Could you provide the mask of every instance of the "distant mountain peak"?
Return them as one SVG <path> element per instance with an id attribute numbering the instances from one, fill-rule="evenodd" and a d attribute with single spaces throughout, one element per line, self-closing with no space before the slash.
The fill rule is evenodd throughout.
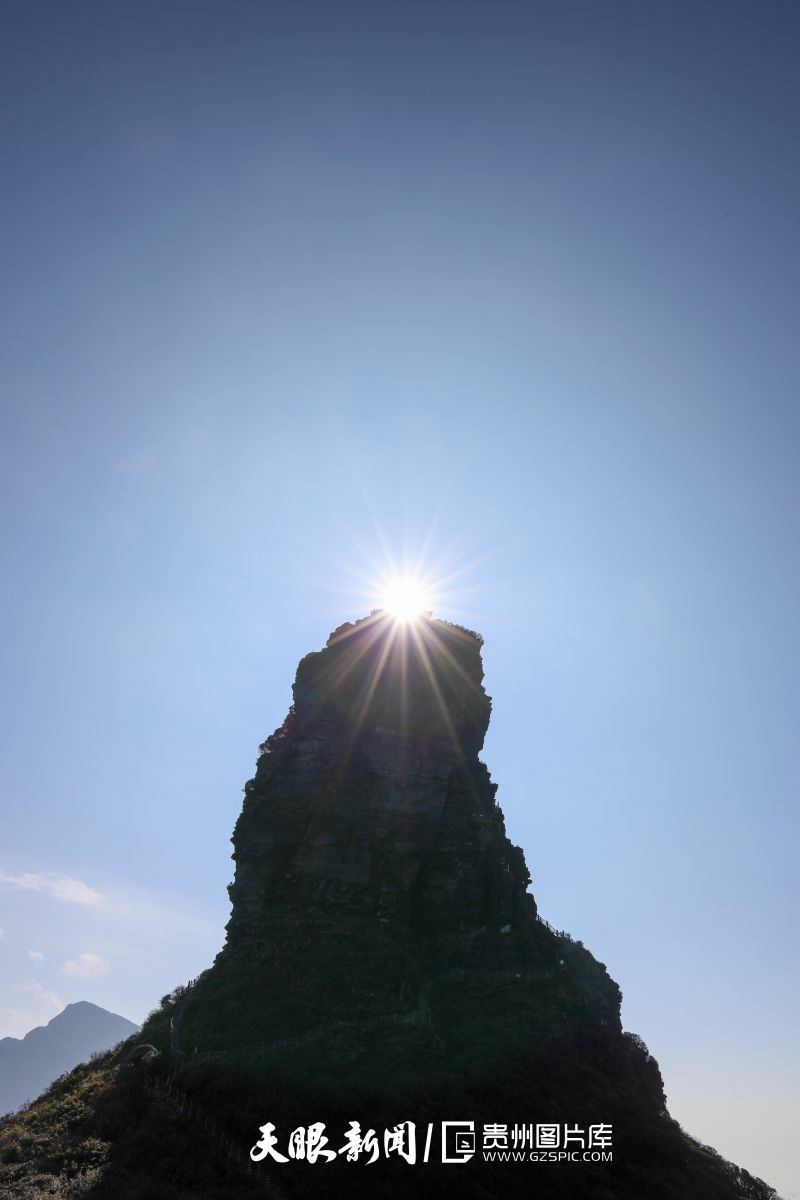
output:
<path id="1" fill-rule="evenodd" d="M 97 1052 L 105 1051 L 138 1031 L 138 1025 L 89 1001 L 78 1001 L 68 1004 L 45 1025 L 36 1027 L 20 1038 L 9 1037 L 0 1040 L 0 1113 L 10 1111 L 33 1099 L 56 1078 Z"/>

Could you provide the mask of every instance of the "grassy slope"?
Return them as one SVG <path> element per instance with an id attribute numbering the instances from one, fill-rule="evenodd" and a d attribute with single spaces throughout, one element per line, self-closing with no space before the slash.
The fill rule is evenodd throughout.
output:
<path id="1" fill-rule="evenodd" d="M 181 1116 L 174 1106 L 154 1096 L 149 1086 L 167 1067 L 164 1057 L 131 1060 L 132 1041 L 62 1077 L 29 1108 L 0 1122 L 0 1197 L 4 1200 L 27 1200 L 47 1196 L 67 1200 L 186 1200 L 248 1197 L 268 1194 L 263 1168 L 250 1175 L 219 1150 L 218 1142 L 201 1129 L 196 1113 L 210 1115 L 245 1149 L 256 1139 L 258 1126 L 273 1120 L 283 1148 L 291 1128 L 324 1119 L 336 1149 L 351 1118 L 380 1130 L 402 1118 L 423 1122 L 468 1117 L 479 1122 L 540 1119 L 583 1123 L 598 1116 L 615 1124 L 614 1166 L 472 1163 L 465 1167 L 409 1166 L 403 1162 L 311 1164 L 295 1162 L 276 1167 L 285 1195 L 299 1199 L 345 1195 L 373 1200 L 377 1188 L 386 1199 L 417 1194 L 481 1198 L 536 1195 L 556 1200 L 768 1200 L 773 1191 L 688 1138 L 672 1120 L 655 1110 L 659 1069 L 631 1039 L 622 1039 L 616 1062 L 596 1063 L 597 1047 L 562 1047 L 533 1062 L 499 1062 L 495 1079 L 443 1071 L 424 1092 L 406 1085 L 393 1102 L 366 1101 L 350 1090 L 315 1084 L 313 1055 L 285 1070 L 190 1063 L 180 1074 L 181 1085 L 195 1105 L 195 1116 Z M 642 1095 L 652 1095 L 654 1106 L 642 1108 Z"/>

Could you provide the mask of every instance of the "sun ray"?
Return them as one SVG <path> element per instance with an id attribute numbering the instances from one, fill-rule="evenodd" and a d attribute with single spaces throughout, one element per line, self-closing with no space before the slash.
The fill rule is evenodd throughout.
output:
<path id="1" fill-rule="evenodd" d="M 420 632 L 413 622 L 409 627 L 415 641 L 419 656 L 440 710 L 442 718 L 457 755 L 462 764 L 465 765 L 463 751 L 440 687 L 427 650 Z"/>
<path id="2" fill-rule="evenodd" d="M 372 647 L 380 632 L 379 625 L 387 619 L 383 612 L 375 612 L 355 626 L 339 634 L 338 641 L 344 642 L 358 633 L 360 642 L 350 647 L 348 656 L 338 663 L 332 664 L 326 676 L 334 686 L 341 686 L 350 675 L 363 657 Z M 365 636 L 365 623 L 369 631 L 371 625 L 371 636 Z"/>
<path id="3" fill-rule="evenodd" d="M 354 722 L 352 731 L 343 760 L 344 765 L 348 761 L 354 745 L 366 718 L 373 697 L 399 629 L 395 623 L 388 632 L 378 660 L 373 668 L 371 677 L 360 702 L 359 709 Z"/>
<path id="4" fill-rule="evenodd" d="M 375 664 L 373 665 L 368 683 L 362 690 L 358 700 L 359 707 L 346 750 L 342 758 L 341 771 L 346 765 L 354 743 L 363 724 L 398 631 L 396 624 L 385 630 L 388 620 L 385 613 L 377 612 L 367 619 L 373 626 L 365 631 L 363 622 L 343 634 L 344 639 L 357 633 L 362 636 L 359 644 L 349 647 L 346 661 L 339 665 L 329 677 L 332 684 L 338 687 L 349 677 L 361 659 L 375 647 L 377 641 L 385 635 L 385 640 Z"/>
<path id="5" fill-rule="evenodd" d="M 468 689 L 477 694 L 483 694 L 483 689 L 464 669 L 444 643 L 442 638 L 432 624 L 427 629 L 433 639 L 435 652 L 447 660 L 448 665 L 460 679 Z M 452 627 L 454 632 L 467 639 L 471 635 L 461 633 L 456 627 Z"/>

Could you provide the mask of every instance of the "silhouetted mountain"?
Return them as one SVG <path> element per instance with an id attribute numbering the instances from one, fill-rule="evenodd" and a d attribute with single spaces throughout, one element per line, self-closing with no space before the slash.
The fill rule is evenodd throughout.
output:
<path id="1" fill-rule="evenodd" d="M 0 1131 L 8 1197 L 21 1197 L 38 1170 L 42 1187 L 99 1200 L 166 1200 L 263 1195 L 266 1180 L 276 1194 L 298 1197 L 515 1197 L 632 1200 L 769 1200 L 774 1190 L 687 1136 L 668 1114 L 660 1070 L 640 1038 L 621 1029 L 619 987 L 583 945 L 539 919 L 523 851 L 509 842 L 489 772 L 479 758 L 492 707 L 483 685 L 480 636 L 427 616 L 403 626 L 378 613 L 334 631 L 323 651 L 305 656 L 298 669 L 292 707 L 283 725 L 264 744 L 233 835 L 235 870 L 226 943 L 213 965 L 188 987 L 176 988 L 144 1024 L 139 1052 L 118 1051 L 60 1083 L 18 1122 Z M 377 1160 L 314 1162 L 297 1153 L 285 1165 L 268 1159 L 248 1175 L 249 1149 L 270 1122 L 283 1155 L 293 1130 L 320 1122 L 325 1123 L 329 1149 L 339 1150 L 353 1121 L 378 1132 Z M 538 1124 L 553 1124 L 561 1151 L 571 1129 L 571 1152 L 590 1150 L 591 1127 L 607 1129 L 613 1151 L 571 1161 L 532 1161 L 531 1142 Z M 472 1121 L 476 1153 L 460 1165 L 441 1163 L 441 1121 Z M 416 1123 L 418 1162 L 386 1156 L 382 1132 L 407 1121 Z M 494 1150 L 523 1150 L 522 1159 L 483 1157 L 486 1126 L 495 1127 Z M 429 1128 L 433 1131 L 431 1160 L 421 1162 Z"/>
<path id="2" fill-rule="evenodd" d="M 9 1037 L 0 1039 L 0 1112 L 9 1112 L 32 1100 L 59 1075 L 71 1070 L 94 1053 L 106 1051 L 139 1030 L 139 1026 L 90 1002 L 80 1001 L 69 1005 L 46 1025 L 35 1028 L 21 1039 Z"/>

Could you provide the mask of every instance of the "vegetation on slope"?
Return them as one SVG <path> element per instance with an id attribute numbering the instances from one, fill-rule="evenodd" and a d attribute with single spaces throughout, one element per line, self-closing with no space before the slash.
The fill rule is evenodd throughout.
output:
<path id="1" fill-rule="evenodd" d="M 315 1074 L 315 1054 L 307 1047 L 289 1062 L 192 1061 L 177 1070 L 164 1054 L 137 1050 L 132 1040 L 61 1078 L 33 1105 L 0 1123 L 0 1196 L 5 1200 L 32 1200 L 47 1196 L 60 1200 L 236 1200 L 264 1194 L 270 1180 L 278 1182 L 280 1194 L 297 1200 L 344 1195 L 373 1200 L 377 1187 L 386 1200 L 418 1194 L 478 1198 L 536 1195 L 556 1200 L 775 1200 L 774 1190 L 690 1139 L 663 1109 L 659 1068 L 638 1039 L 625 1034 L 609 1040 L 564 1043 L 529 1061 L 506 1057 L 490 1079 L 475 1064 L 444 1062 L 423 1080 L 408 1071 L 387 1094 L 384 1071 L 376 1065 L 372 1090 L 363 1072 L 358 1081 Z M 540 1120 L 582 1125 L 599 1119 L 614 1126 L 614 1161 L 610 1164 L 487 1163 L 477 1157 L 464 1166 L 410 1165 L 402 1160 L 348 1163 L 341 1155 L 331 1164 L 295 1161 L 247 1169 L 247 1153 L 265 1122 L 273 1122 L 283 1152 L 292 1129 L 323 1120 L 336 1150 L 353 1119 L 380 1132 L 402 1120 L 416 1121 L 421 1142 L 427 1123 L 455 1119 L 514 1124 Z M 153 1086 L 169 1078 L 172 1100 Z M 234 1162 L 227 1151 L 231 1143 L 245 1161 Z"/>

